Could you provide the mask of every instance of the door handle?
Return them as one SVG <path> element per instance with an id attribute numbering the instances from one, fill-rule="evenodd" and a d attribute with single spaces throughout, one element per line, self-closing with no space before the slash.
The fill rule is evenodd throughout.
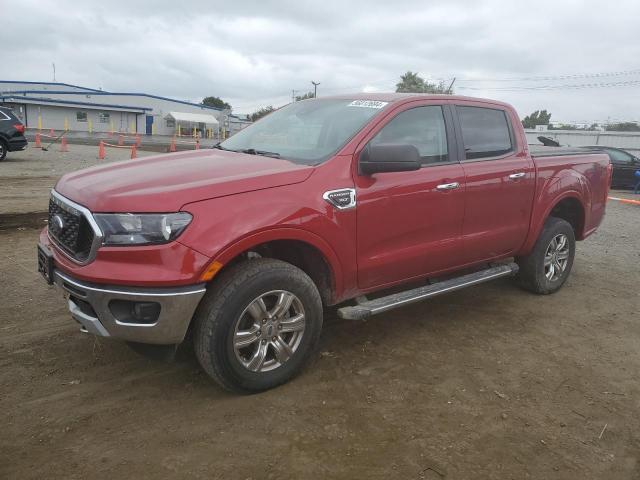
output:
<path id="1" fill-rule="evenodd" d="M 440 191 L 444 191 L 456 189 L 460 186 L 458 182 L 451 182 L 453 183 L 449 183 L 441 184 L 436 186 L 436 189 Z"/>
<path id="2" fill-rule="evenodd" d="M 523 177 L 527 174 L 524 172 L 519 172 L 509 175 L 510 180 L 511 179 L 518 179 Z"/>

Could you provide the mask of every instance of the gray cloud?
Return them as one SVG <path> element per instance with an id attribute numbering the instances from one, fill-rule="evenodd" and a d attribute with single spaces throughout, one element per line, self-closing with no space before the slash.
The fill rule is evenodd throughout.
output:
<path id="1" fill-rule="evenodd" d="M 3 79 L 51 81 L 51 61 L 56 63 L 58 81 L 120 91 L 141 91 L 196 101 L 207 95 L 218 95 L 231 103 L 238 112 L 249 112 L 262 105 L 287 103 L 293 88 L 303 93 L 311 89 L 311 80 L 320 81 L 319 94 L 345 93 L 367 90 L 392 91 L 400 74 L 410 69 L 432 79 L 457 77 L 456 93 L 495 98 L 513 103 L 522 115 L 539 108 L 548 108 L 558 120 L 640 119 L 640 87 L 527 90 L 508 90 L 515 88 L 640 80 L 640 74 L 566 79 L 501 81 L 505 79 L 635 70 L 640 68 L 640 42 L 636 41 L 640 3 L 623 0 L 608 5 L 593 1 L 563 1 L 516 2 L 504 0 L 470 1 L 339 1 L 165 2 L 112 0 L 99 5 L 92 2 L 23 0 L 19 6 L 20 14 L 3 19 L 0 40 L 5 47 L 0 52 Z"/>

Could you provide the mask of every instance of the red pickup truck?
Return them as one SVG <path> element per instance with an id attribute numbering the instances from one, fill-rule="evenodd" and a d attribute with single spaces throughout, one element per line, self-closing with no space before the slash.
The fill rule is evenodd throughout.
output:
<path id="1" fill-rule="evenodd" d="M 530 151 L 519 119 L 512 106 L 494 101 L 454 96 L 402 94 L 375 94 L 304 100 L 282 108 L 211 149 L 154 156 L 87 169 L 64 175 L 51 192 L 48 227 L 40 234 L 37 263 L 46 280 L 62 289 L 72 315 L 84 331 L 129 342 L 134 346 L 151 343 L 171 349 L 192 336 L 196 354 L 204 370 L 225 388 L 238 392 L 256 392 L 284 383 L 301 370 L 319 340 L 323 319 L 323 307 L 340 304 L 338 315 L 357 320 L 433 296 L 503 276 L 514 276 L 521 286 L 540 295 L 556 292 L 568 277 L 574 260 L 575 242 L 593 234 L 603 218 L 611 173 L 609 158 L 602 153 L 549 148 L 539 152 Z"/>

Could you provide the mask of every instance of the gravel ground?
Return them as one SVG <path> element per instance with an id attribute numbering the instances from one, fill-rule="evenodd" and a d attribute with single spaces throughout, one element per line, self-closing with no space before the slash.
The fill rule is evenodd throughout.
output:
<path id="1" fill-rule="evenodd" d="M 189 347 L 185 345 L 174 364 L 155 363 L 132 352 L 124 344 L 81 334 L 67 313 L 61 294 L 45 284 L 35 272 L 35 229 L 0 231 L 3 307 L 0 311 L 0 408 L 4 414 L 0 436 L 0 479 L 152 478 L 253 479 L 283 478 L 516 479 L 640 479 L 640 305 L 637 267 L 640 260 L 640 206 L 611 202 L 601 230 L 579 246 L 573 273 L 565 287 L 555 295 L 540 297 L 521 291 L 506 280 L 477 286 L 360 322 L 338 321 L 333 310 L 327 312 L 320 353 L 302 375 L 285 386 L 259 395 L 240 397 L 223 392 L 201 372 Z M 61 174 L 63 166 L 51 163 L 47 167 Z"/>

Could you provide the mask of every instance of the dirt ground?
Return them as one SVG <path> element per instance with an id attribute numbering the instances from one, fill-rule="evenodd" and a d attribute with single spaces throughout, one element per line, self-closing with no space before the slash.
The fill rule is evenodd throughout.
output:
<path id="1" fill-rule="evenodd" d="M 20 227 L 0 230 L 0 277 L 3 305 L 0 313 L 0 479 L 198 478 L 205 479 L 337 478 L 462 479 L 636 479 L 640 478 L 640 274 L 640 206 L 610 202 L 606 219 L 598 233 L 579 245 L 573 273 L 565 287 L 555 295 L 540 297 L 518 290 L 508 279 L 478 286 L 359 322 L 338 320 L 333 309 L 326 312 L 320 351 L 301 376 L 280 388 L 255 396 L 235 396 L 221 391 L 200 369 L 189 346 L 184 346 L 174 364 L 153 362 L 137 355 L 124 344 L 81 334 L 68 313 L 60 293 L 45 284 L 35 270 L 36 229 Z M 63 163 L 39 165 L 34 159 L 33 178 L 55 178 L 66 168 Z M 0 167 L 18 179 L 22 171 L 10 162 Z M 2 173 L 0 192 L 13 182 Z M 86 162 L 93 161 L 84 157 L 69 162 Z"/>

